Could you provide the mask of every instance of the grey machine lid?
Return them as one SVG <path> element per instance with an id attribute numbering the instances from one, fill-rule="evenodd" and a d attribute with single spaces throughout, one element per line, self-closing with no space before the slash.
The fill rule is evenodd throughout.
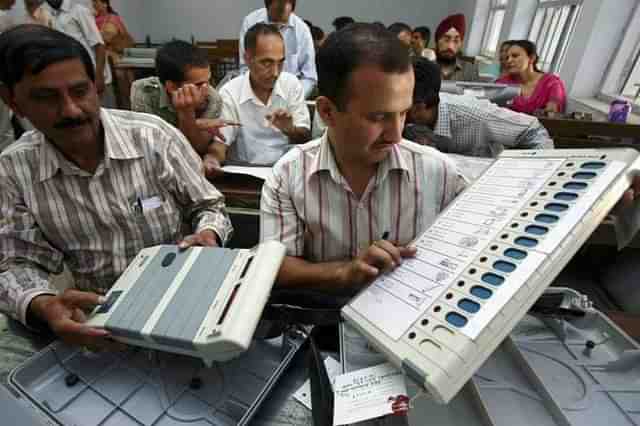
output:
<path id="1" fill-rule="evenodd" d="M 200 359 L 134 348 L 122 353 L 87 354 L 58 342 L 46 348 L 14 370 L 10 376 L 10 385 L 22 396 L 31 401 L 30 411 L 45 414 L 51 420 L 63 425 L 102 426 L 174 426 L 243 425 L 248 423 L 302 345 L 301 338 L 280 338 L 254 341 L 250 349 L 238 358 L 228 362 L 215 364 L 207 369 Z"/>

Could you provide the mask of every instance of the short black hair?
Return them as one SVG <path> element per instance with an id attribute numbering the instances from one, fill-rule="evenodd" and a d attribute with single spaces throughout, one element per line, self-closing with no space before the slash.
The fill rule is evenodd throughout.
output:
<path id="1" fill-rule="evenodd" d="M 186 73 L 189 67 L 205 68 L 210 66 L 207 54 L 205 50 L 197 47 L 190 43 L 180 40 L 174 40 L 161 46 L 156 55 L 156 69 L 158 77 L 163 84 L 168 81 L 172 81 L 176 83 L 183 83 L 186 79 Z"/>
<path id="2" fill-rule="evenodd" d="M 245 51 L 248 50 L 255 51 L 257 45 L 258 37 L 266 35 L 276 35 L 284 40 L 277 26 L 273 24 L 261 23 L 256 24 L 249 29 L 245 34 L 244 39 L 244 45 Z"/>
<path id="3" fill-rule="evenodd" d="M 412 28 L 408 25 L 404 23 L 400 22 L 398 22 L 391 24 L 387 29 L 397 37 L 400 33 L 405 32 L 413 33 Z"/>
<path id="4" fill-rule="evenodd" d="M 292 4 L 292 10 L 295 10 L 296 6 L 296 0 L 286 0 Z M 265 0 L 265 7 L 268 9 L 273 1 L 273 0 Z"/>
<path id="5" fill-rule="evenodd" d="M 5 32 L 0 35 L 0 81 L 11 91 L 24 77 L 27 72 L 37 75 L 50 65 L 68 60 L 79 59 L 83 64 L 88 77 L 95 82 L 95 68 L 90 55 L 83 45 L 75 39 L 63 33 L 41 25 L 28 24 L 15 27 Z"/>
<path id="6" fill-rule="evenodd" d="M 401 42 L 389 31 L 373 24 L 356 23 L 348 26 L 342 30 L 331 33 L 319 51 L 317 56 L 318 84 L 320 95 L 329 98 L 341 111 L 346 108 L 348 96 L 348 87 L 352 73 L 359 67 L 367 65 L 377 66 L 386 73 L 402 73 L 410 70 L 411 63 L 409 57 L 408 47 Z"/>
<path id="7" fill-rule="evenodd" d="M 429 108 L 438 104 L 442 81 L 440 66 L 436 62 L 420 57 L 414 57 L 413 62 L 415 78 L 415 83 L 413 95 L 413 105 L 423 103 Z"/>
<path id="8" fill-rule="evenodd" d="M 419 33 L 424 41 L 428 44 L 430 40 L 431 35 L 431 31 L 429 27 L 423 26 L 418 26 L 420 27 L 416 27 L 413 31 L 415 33 Z"/>
<path id="9" fill-rule="evenodd" d="M 318 41 L 323 39 L 325 36 L 325 35 L 324 31 L 320 28 L 316 26 L 312 26 L 310 30 L 311 30 L 312 37 L 314 41 Z"/>
<path id="10" fill-rule="evenodd" d="M 336 31 L 339 31 L 345 27 L 351 24 L 355 23 L 355 22 L 354 18 L 347 16 L 342 16 L 334 19 L 332 23 Z"/>

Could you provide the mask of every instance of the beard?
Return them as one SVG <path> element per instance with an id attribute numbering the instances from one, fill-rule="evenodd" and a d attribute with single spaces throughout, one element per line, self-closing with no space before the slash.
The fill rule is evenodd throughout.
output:
<path id="1" fill-rule="evenodd" d="M 450 52 L 445 53 L 441 51 L 436 51 L 437 62 L 444 65 L 452 65 L 456 63 L 457 61 L 457 55 L 455 54 L 451 55 Z"/>

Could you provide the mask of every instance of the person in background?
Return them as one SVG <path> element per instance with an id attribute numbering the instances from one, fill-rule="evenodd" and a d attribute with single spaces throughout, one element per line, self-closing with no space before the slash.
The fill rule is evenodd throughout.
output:
<path id="1" fill-rule="evenodd" d="M 283 37 L 276 26 L 272 24 L 258 23 L 245 32 L 245 62 L 249 68 L 248 72 L 232 80 L 219 90 L 223 101 L 222 118 L 242 125 L 238 127 L 228 127 L 221 130 L 225 138 L 225 143 L 216 142 L 215 146 L 222 154 L 219 160 L 239 164 L 248 165 L 271 166 L 277 161 L 293 146 L 307 142 L 310 138 L 310 118 L 302 84 L 294 75 L 283 71 L 285 59 L 285 47 Z"/>
<path id="2" fill-rule="evenodd" d="M 101 108 L 95 85 L 96 75 L 92 59 L 83 45 L 70 36 L 40 25 L 22 25 L 0 35 L 0 80 L 5 84 L 0 90 L 1 97 L 17 114 L 28 117 L 38 131 L 26 133 L 0 155 L 0 217 L 3 221 L 0 231 L 0 310 L 33 329 L 50 330 L 67 343 L 97 349 L 108 347 L 108 332 L 86 327 L 84 311 L 104 302 L 102 298 L 142 248 L 163 244 L 178 244 L 183 249 L 192 246 L 219 246 L 227 242 L 233 229 L 225 210 L 224 197 L 201 175 L 199 158 L 181 133 L 158 117 L 139 113 Z M 75 279 L 72 288 L 61 293 L 52 286 L 48 275 L 62 272 L 65 263 Z"/>
<path id="3" fill-rule="evenodd" d="M 445 18 L 438 26 L 435 33 L 436 49 L 436 53 L 437 61 L 440 66 L 443 80 L 458 81 L 480 81 L 478 65 L 460 59 L 466 32 L 466 20 L 464 14 L 456 14 Z"/>
<path id="4" fill-rule="evenodd" d="M 432 146 L 443 152 L 478 157 L 497 157 L 504 148 L 531 149 L 551 149 L 554 145 L 547 131 L 535 117 L 502 108 L 485 100 L 480 100 L 473 97 L 440 93 L 441 81 L 440 71 L 437 64 L 424 58 L 414 58 L 415 85 L 413 95 L 413 104 L 408 114 L 404 137 L 419 144 Z"/>
<path id="5" fill-rule="evenodd" d="M 313 291 L 338 297 L 352 296 L 377 277 L 396 267 L 417 252 L 409 245 L 460 192 L 466 183 L 451 160 L 439 151 L 402 140 L 406 112 L 411 108 L 414 79 L 410 59 L 400 41 L 387 30 L 374 25 L 357 23 L 329 35 L 318 57 L 320 96 L 317 100 L 317 111 L 329 127 L 323 137 L 289 151 L 274 167 L 274 175 L 264 182 L 261 199 L 261 241 L 279 241 L 287 247 L 287 255 L 278 274 L 277 284 L 280 288 Z"/>
<path id="6" fill-rule="evenodd" d="M 219 153 L 216 149 L 215 140 L 223 138 L 219 129 L 226 124 L 220 119 L 222 108 L 222 98 L 210 84 L 211 74 L 209 61 L 205 51 L 185 41 L 175 40 L 162 46 L 157 52 L 156 63 L 157 77 L 150 77 L 135 81 L 131 88 L 131 107 L 133 111 L 157 115 L 180 130 L 187 138 L 196 152 L 203 157 L 205 176 L 212 178 L 220 174 Z"/>
<path id="7" fill-rule="evenodd" d="M 313 36 L 314 45 L 316 52 L 317 52 L 324 42 L 326 38 L 326 36 L 323 30 L 319 27 L 314 26 L 311 28 L 312 38 Z"/>
<path id="8" fill-rule="evenodd" d="M 333 23 L 332 21 L 332 26 L 334 27 L 335 31 L 339 31 L 351 24 L 355 23 L 355 22 L 354 18 L 347 16 L 342 16 L 334 19 Z"/>
<path id="9" fill-rule="evenodd" d="M 25 7 L 27 14 L 27 19 L 28 23 L 37 24 L 43 25 L 48 27 L 52 27 L 52 18 L 46 7 L 43 7 L 45 0 L 24 0 Z"/>
<path id="10" fill-rule="evenodd" d="M 134 41 L 127 29 L 123 20 L 117 12 L 112 8 L 110 0 L 93 0 L 93 5 L 95 13 L 96 24 L 100 32 L 105 43 L 108 55 L 116 62 L 120 59 L 125 48 L 133 47 Z"/>
<path id="11" fill-rule="evenodd" d="M 523 93 L 513 99 L 510 108 L 516 111 L 528 114 L 563 113 L 566 107 L 566 91 L 564 83 L 557 75 L 542 72 L 538 67 L 538 55 L 535 43 L 527 40 L 514 40 L 508 49 L 507 70 L 508 75 L 497 80 L 497 83 L 513 84 L 520 85 Z"/>
<path id="12" fill-rule="evenodd" d="M 513 40 L 508 40 L 503 42 L 502 41 L 499 52 L 500 74 L 500 78 L 504 77 L 508 74 L 507 70 L 508 52 Z"/>
<path id="13" fill-rule="evenodd" d="M 302 83 L 306 98 L 312 92 L 317 83 L 317 76 L 314 44 L 310 29 L 306 23 L 294 13 L 296 5 L 296 0 L 265 0 L 265 8 L 254 11 L 244 18 L 239 37 L 240 43 L 239 56 L 240 70 L 244 73 L 248 71 L 248 65 L 245 61 L 245 50 L 244 41 L 246 32 L 257 23 L 268 23 L 276 25 L 282 34 L 285 44 L 285 56 L 284 71 L 296 76 Z"/>
<path id="14" fill-rule="evenodd" d="M 436 55 L 434 51 L 428 47 L 430 40 L 431 35 L 431 31 L 428 27 L 424 26 L 414 28 L 412 35 L 411 44 L 413 54 L 418 57 L 422 57 L 428 59 L 432 61 L 436 61 Z"/>
<path id="15" fill-rule="evenodd" d="M 0 152 L 14 141 L 15 137 L 12 124 L 12 114 L 10 109 L 4 102 L 0 101 Z M 14 26 L 15 22 L 11 16 L 6 13 L 12 9 L 15 4 L 15 0 L 0 0 L 0 34 Z"/>
<path id="16" fill-rule="evenodd" d="M 104 41 L 96 25 L 93 13 L 84 5 L 67 0 L 46 0 L 48 7 L 48 12 L 51 16 L 51 27 L 75 38 L 85 47 L 91 56 L 96 70 L 96 87 L 104 106 L 109 107 L 115 106 L 115 96 L 112 85 L 112 73 L 106 58 L 106 49 Z"/>
<path id="17" fill-rule="evenodd" d="M 412 44 L 412 30 L 410 26 L 404 23 L 396 22 L 389 26 L 388 30 L 392 33 L 404 44 L 410 48 Z"/>

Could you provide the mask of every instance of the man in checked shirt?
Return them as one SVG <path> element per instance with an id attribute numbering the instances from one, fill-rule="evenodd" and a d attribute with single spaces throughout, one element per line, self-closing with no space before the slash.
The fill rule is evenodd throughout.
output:
<path id="1" fill-rule="evenodd" d="M 81 44 L 71 37 L 46 27 L 29 25 L 12 29 L 0 35 L 0 95 L 16 114 L 28 118 L 38 130 L 26 134 L 0 155 L 0 310 L 34 329 L 49 329 L 69 343 L 98 349 L 110 345 L 107 332 L 84 326 L 84 310 L 95 305 L 141 249 L 155 245 L 179 242 L 183 248 L 193 245 L 213 246 L 225 244 L 232 230 L 222 196 L 201 174 L 201 161 L 181 132 L 155 116 L 100 108 L 95 82 L 96 77 L 91 58 Z M 62 272 L 64 261 L 74 275 L 75 288 L 59 294 L 49 283 L 48 274 Z"/>

